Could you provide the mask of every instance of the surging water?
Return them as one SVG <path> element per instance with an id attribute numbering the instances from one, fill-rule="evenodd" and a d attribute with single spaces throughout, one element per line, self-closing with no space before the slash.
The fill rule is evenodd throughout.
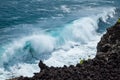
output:
<path id="1" fill-rule="evenodd" d="M 46 65 L 50 66 L 61 67 L 64 65 L 68 65 L 66 66 L 78 64 L 81 58 L 82 59 L 94 58 L 96 54 L 96 47 L 97 43 L 100 39 L 101 35 L 105 32 L 104 29 L 114 23 L 119 13 L 116 11 L 120 8 L 116 5 L 115 7 L 116 2 L 114 1 L 100 0 L 102 1 L 96 0 L 80 0 L 82 1 L 76 0 L 60 0 L 62 1 L 56 0 L 34 0 L 28 1 L 30 0 L 18 1 L 14 0 L 12 1 L 3 1 L 0 6 L 0 42 L 0 79 L 3 79 L 10 78 L 13 76 L 17 77 L 21 75 L 26 76 L 33 76 L 34 71 L 35 72 L 39 72 L 39 69 L 37 65 L 39 61 L 39 60 L 43 60 Z"/>

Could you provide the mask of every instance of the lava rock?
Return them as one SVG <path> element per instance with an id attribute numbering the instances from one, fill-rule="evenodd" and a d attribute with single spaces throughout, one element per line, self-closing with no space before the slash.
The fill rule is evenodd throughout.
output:
<path id="1" fill-rule="evenodd" d="M 42 61 L 40 61 L 39 66 L 41 70 L 39 73 L 35 73 L 33 77 L 29 78 L 25 77 L 19 77 L 15 79 L 18 80 L 120 80 L 120 24 L 118 21 L 115 25 L 107 29 L 107 30 L 106 34 L 104 34 L 97 46 L 97 54 L 95 58 L 91 60 L 84 61 L 82 64 L 78 64 L 75 66 L 72 65 L 68 67 L 67 66 L 61 67 L 49 67 L 45 65 Z"/>

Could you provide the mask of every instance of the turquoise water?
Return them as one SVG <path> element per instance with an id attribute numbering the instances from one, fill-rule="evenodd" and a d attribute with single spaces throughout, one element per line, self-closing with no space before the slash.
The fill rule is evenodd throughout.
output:
<path id="1" fill-rule="evenodd" d="M 57 67 L 65 65 L 69 66 L 70 64 L 74 65 L 78 63 L 80 59 L 83 59 L 94 58 L 96 54 L 96 47 L 97 43 L 102 35 L 106 30 L 106 28 L 114 24 L 120 15 L 119 13 L 120 11 L 119 1 L 117 0 L 19 0 L 21 1 L 15 0 L 3 0 L 0 4 L 0 79 L 4 79 L 9 78 L 12 76 L 18 76 L 22 75 L 27 76 L 33 76 L 33 74 L 29 72 L 36 72 L 40 70 L 37 66 L 39 60 L 43 60 L 45 64 L 49 66 L 53 66 Z"/>

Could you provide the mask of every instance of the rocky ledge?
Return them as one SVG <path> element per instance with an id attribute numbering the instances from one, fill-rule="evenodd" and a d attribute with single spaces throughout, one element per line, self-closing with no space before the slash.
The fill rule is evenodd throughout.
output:
<path id="1" fill-rule="evenodd" d="M 18 78 L 11 80 L 120 80 L 120 21 L 118 21 L 115 25 L 107 29 L 107 30 L 106 34 L 104 34 L 97 46 L 97 53 L 95 58 L 91 60 L 83 61 L 83 63 L 82 64 L 78 64 L 75 66 L 72 65 L 68 67 L 65 66 L 61 68 L 62 67 L 49 67 L 45 65 L 42 61 L 40 61 L 39 66 L 41 69 L 42 70 L 38 73 L 35 73 L 33 77 L 30 78 L 26 77 L 22 77 L 22 76 Z"/>

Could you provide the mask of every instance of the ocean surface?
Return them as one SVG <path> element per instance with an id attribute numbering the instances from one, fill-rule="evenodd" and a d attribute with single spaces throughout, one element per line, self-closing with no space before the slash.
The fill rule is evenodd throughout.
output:
<path id="1" fill-rule="evenodd" d="M 25 76 L 32 77 L 34 72 L 35 73 L 40 71 L 38 66 L 39 60 L 42 60 L 47 66 L 61 67 L 65 65 L 69 66 L 70 65 L 75 65 L 81 61 L 79 60 L 86 59 L 91 59 L 95 57 L 96 53 L 96 47 L 102 35 L 106 32 L 106 28 L 112 26 L 117 20 L 120 16 L 120 0 L 1 0 L 0 5 L 0 80 L 4 80 L 10 78 L 20 76 Z"/>

